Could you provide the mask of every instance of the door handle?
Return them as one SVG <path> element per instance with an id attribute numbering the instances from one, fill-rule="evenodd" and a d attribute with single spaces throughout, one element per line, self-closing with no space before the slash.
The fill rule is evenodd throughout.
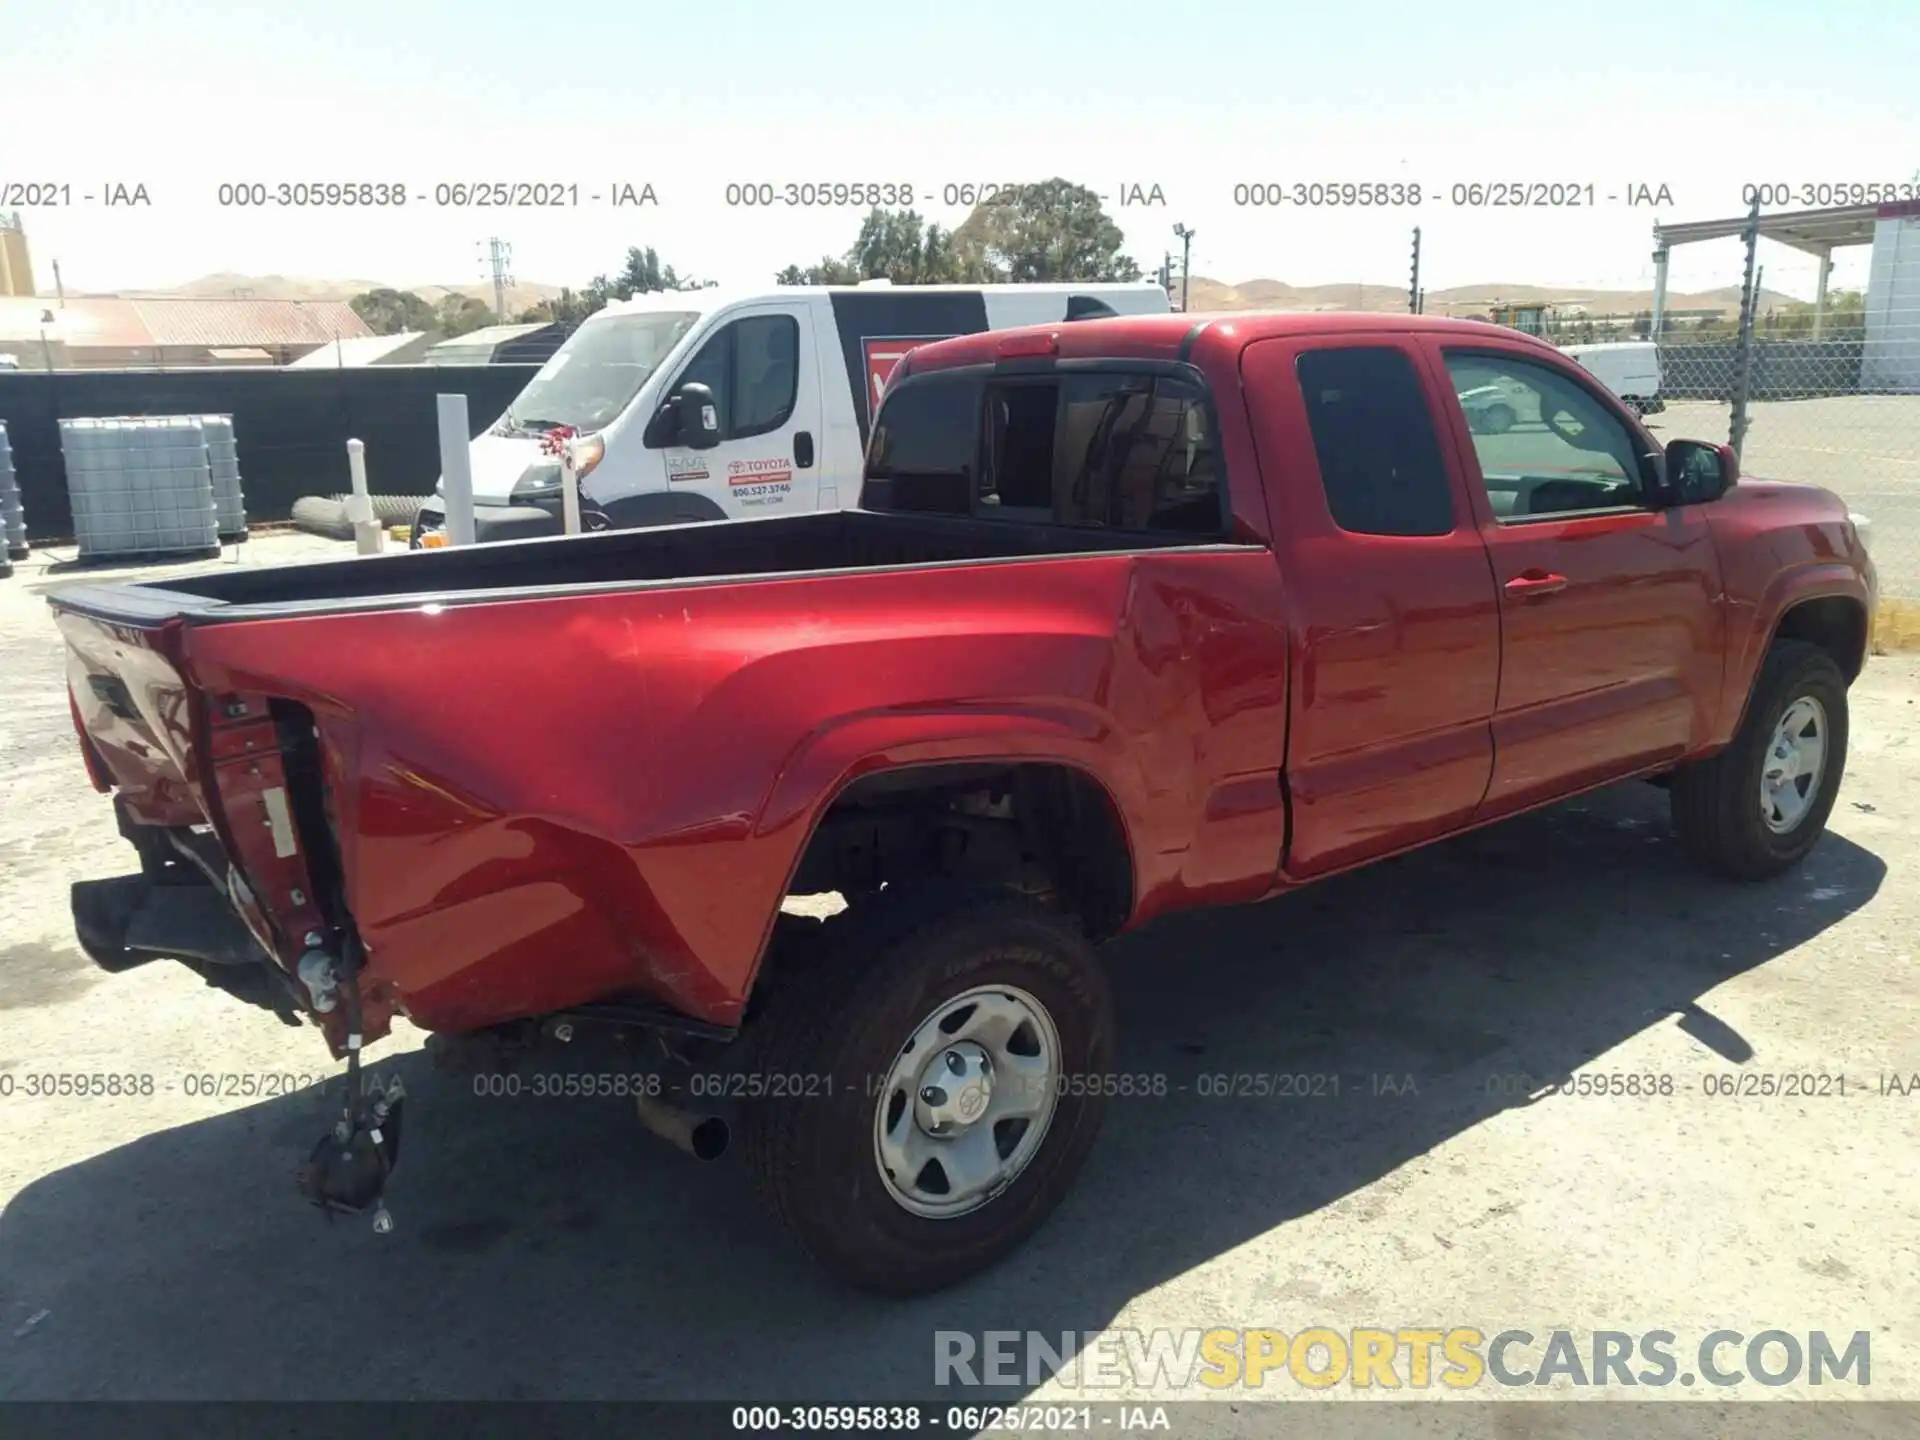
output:
<path id="1" fill-rule="evenodd" d="M 1506 582 L 1504 589 L 1511 596 L 1523 598 L 1548 594 L 1564 589 L 1568 583 L 1565 576 L 1535 568 L 1527 570 Z"/>
<path id="2" fill-rule="evenodd" d="M 793 440 L 793 458 L 796 468 L 809 468 L 814 462 L 814 442 L 810 432 L 802 431 L 795 433 Z"/>

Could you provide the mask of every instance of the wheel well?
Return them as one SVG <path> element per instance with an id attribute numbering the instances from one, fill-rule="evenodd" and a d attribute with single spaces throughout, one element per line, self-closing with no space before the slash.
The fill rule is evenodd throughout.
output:
<path id="1" fill-rule="evenodd" d="M 912 767 L 863 777 L 841 792 L 817 824 L 789 888 L 795 896 L 837 891 L 848 898 L 906 881 L 939 879 L 1003 885 L 1045 899 L 1079 918 L 1089 938 L 1097 941 L 1117 932 L 1133 909 L 1133 867 L 1124 827 L 1110 795 L 1098 781 L 1073 766 L 1045 762 L 972 763 Z"/>
<path id="2" fill-rule="evenodd" d="M 1849 685 L 1857 678 L 1864 664 L 1867 640 L 1867 622 L 1864 608 L 1854 600 L 1840 595 L 1806 600 L 1794 606 L 1783 615 L 1775 631 L 1774 640 L 1791 639 L 1812 643 L 1826 652 L 1834 660 Z"/>

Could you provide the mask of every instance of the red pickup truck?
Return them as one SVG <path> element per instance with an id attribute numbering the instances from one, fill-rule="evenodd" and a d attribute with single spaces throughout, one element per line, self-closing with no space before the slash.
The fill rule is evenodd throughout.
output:
<path id="1" fill-rule="evenodd" d="M 293 1023 L 317 1022 L 350 1075 L 396 1013 L 444 1035 L 520 1043 L 637 1036 L 649 1057 L 632 1096 L 648 1125 L 709 1156 L 739 1127 L 760 1186 L 806 1248 L 857 1284 L 904 1294 L 952 1283 L 1012 1249 L 1060 1201 L 1090 1149 L 1113 1081 L 1113 1015 L 1095 944 L 1178 908 L 1250 901 L 1629 776 L 1668 784 L 1680 839 L 1712 871 L 1756 881 L 1795 865 L 1821 837 L 1846 759 L 1848 686 L 1864 664 L 1876 582 L 1844 504 L 1822 489 L 1737 478 L 1731 451 L 1693 440 L 1659 445 L 1620 402 L 1543 342 L 1481 323 L 1379 315 L 1116 318 L 930 343 L 901 362 L 874 428 L 860 510 L 487 546 L 58 592 L 76 726 L 94 785 L 113 796 L 140 873 L 73 887 L 80 943 L 108 970 L 167 956 Z M 316 1204 L 375 1212 L 397 1148 L 397 1098 L 359 1079 L 301 1180 Z M 1496 433 L 1469 424 L 1458 397 L 1492 385 L 1509 398 L 1515 422 Z M 791 897 L 836 892 L 847 907 L 826 922 L 782 914 Z"/>

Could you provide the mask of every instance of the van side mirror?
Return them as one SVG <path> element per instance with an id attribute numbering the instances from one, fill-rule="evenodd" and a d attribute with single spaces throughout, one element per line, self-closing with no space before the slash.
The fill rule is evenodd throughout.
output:
<path id="1" fill-rule="evenodd" d="M 1738 480 L 1738 460 L 1730 446 L 1677 438 L 1665 447 L 1667 487 L 1672 504 L 1679 505 L 1705 503 L 1719 498 Z"/>
<path id="2" fill-rule="evenodd" d="M 688 382 L 679 387 L 673 403 L 676 413 L 679 443 L 694 449 L 708 449 L 718 445 L 721 438 L 717 404 L 710 388 L 701 382 Z"/>
<path id="3" fill-rule="evenodd" d="M 717 406 L 709 386 L 691 381 L 682 385 L 660 405 L 648 422 L 642 436 L 642 443 L 650 449 L 684 446 L 695 449 L 714 448 L 721 440 Z"/>

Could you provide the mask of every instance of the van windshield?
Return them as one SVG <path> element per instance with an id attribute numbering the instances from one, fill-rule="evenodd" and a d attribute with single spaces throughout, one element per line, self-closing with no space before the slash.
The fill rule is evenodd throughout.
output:
<path id="1" fill-rule="evenodd" d="M 588 320 L 552 355 L 513 402 L 496 428 L 504 432 L 540 431 L 567 425 L 587 433 L 612 423 L 674 347 L 700 317 L 700 312 L 652 312 Z"/>

